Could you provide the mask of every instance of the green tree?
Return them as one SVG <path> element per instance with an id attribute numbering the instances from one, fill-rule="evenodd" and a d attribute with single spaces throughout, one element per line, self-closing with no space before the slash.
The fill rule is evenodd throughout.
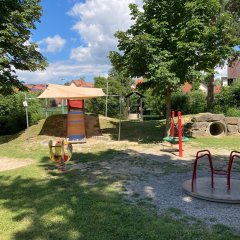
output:
<path id="1" fill-rule="evenodd" d="M 25 93 L 21 92 L 11 94 L 4 97 L 0 96 L 0 135 L 4 135 L 13 134 L 18 132 L 26 128 L 26 115 L 25 110 L 23 104 L 23 102 L 25 98 Z M 29 121 L 30 125 L 36 124 L 43 116 L 42 103 L 40 99 L 37 99 L 35 94 L 28 93 L 28 98 L 32 98 L 28 102 L 28 109 Z"/>
<path id="2" fill-rule="evenodd" d="M 42 70 L 47 66 L 46 59 L 38 52 L 36 44 L 30 41 L 31 34 L 31 30 L 36 29 L 35 22 L 40 22 L 40 17 L 42 13 L 42 9 L 39 4 L 40 0 L 0 0 L 0 93 L 5 94 L 12 93 L 14 86 L 15 88 L 24 89 L 23 84 L 18 79 L 15 70 L 33 71 Z"/>
<path id="3" fill-rule="evenodd" d="M 222 4 L 224 4 L 226 10 L 229 11 L 234 14 L 238 17 L 240 17 L 240 1 L 238 0 L 222 0 Z"/>
<path id="4" fill-rule="evenodd" d="M 167 125 L 167 130 L 171 112 L 171 95 L 178 87 L 186 81 L 191 82 L 200 80 L 202 70 L 212 69 L 232 51 L 232 43 L 236 41 L 235 37 L 230 44 L 230 39 L 234 35 L 231 31 L 232 15 L 226 12 L 220 19 L 215 17 L 220 15 L 222 7 L 219 0 L 144 0 L 143 11 L 138 10 L 137 5 L 133 4 L 130 5 L 132 19 L 136 21 L 126 32 L 118 31 L 115 35 L 118 40 L 118 48 L 122 53 L 110 52 L 110 59 L 114 67 L 124 72 L 130 76 L 142 76 L 147 79 L 143 86 L 152 88 L 154 93 L 165 95 Z M 218 21 L 219 25 L 213 24 L 214 21 Z M 212 61 L 214 62 L 211 66 L 207 65 Z"/>
<path id="5" fill-rule="evenodd" d="M 214 105 L 214 109 L 213 107 L 214 112 L 220 113 L 224 113 L 229 116 L 228 112 L 230 109 L 234 109 L 239 112 L 240 106 L 240 78 L 239 78 L 232 84 L 229 86 L 222 87 L 221 91 L 220 93 L 216 95 Z"/>
<path id="6" fill-rule="evenodd" d="M 108 98 L 108 116 L 113 117 L 118 117 L 119 113 L 119 99 L 120 95 L 124 96 L 128 94 L 131 90 L 132 81 L 131 79 L 126 77 L 122 74 L 112 69 L 109 74 L 108 78 L 102 77 L 95 77 L 94 81 L 95 79 L 94 87 L 101 88 L 103 89 L 106 94 L 107 94 L 107 82 L 108 84 L 108 95 L 110 95 Z M 97 113 L 101 113 L 99 114 L 105 115 L 106 107 L 106 98 L 94 98 L 96 99 L 92 99 L 85 102 L 85 106 L 88 112 Z"/>
<path id="7" fill-rule="evenodd" d="M 208 95 L 207 97 L 208 109 L 211 109 L 214 101 L 214 70 L 217 65 L 223 65 L 226 60 L 233 61 L 239 54 L 233 47 L 239 44 L 240 38 L 240 30 L 239 32 L 240 24 L 240 20 L 239 15 L 240 11 L 238 7 L 239 5 L 239 1 L 233 0 L 214 0 L 216 10 L 214 15 L 208 21 L 206 30 L 207 30 L 200 40 L 199 43 L 204 47 L 201 50 L 201 61 L 198 68 L 204 70 L 207 74 L 206 78 L 208 85 Z M 205 0 L 198 1 L 199 3 L 194 11 L 202 9 L 202 5 L 208 1 Z M 195 12 L 192 13 L 194 19 Z"/>

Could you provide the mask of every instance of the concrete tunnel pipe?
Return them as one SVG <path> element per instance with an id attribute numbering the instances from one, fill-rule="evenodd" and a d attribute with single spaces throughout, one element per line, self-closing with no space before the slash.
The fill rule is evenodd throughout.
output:
<path id="1" fill-rule="evenodd" d="M 226 127 L 224 123 L 218 121 L 210 123 L 208 127 L 208 131 L 211 136 L 216 136 L 225 135 L 226 133 Z"/>

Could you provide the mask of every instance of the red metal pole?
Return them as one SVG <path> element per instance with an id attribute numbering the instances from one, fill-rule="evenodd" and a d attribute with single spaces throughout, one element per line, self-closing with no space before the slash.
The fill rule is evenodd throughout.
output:
<path id="1" fill-rule="evenodd" d="M 174 124 L 175 111 L 172 111 L 171 124 L 171 137 L 174 138 L 174 127 L 175 129 Z"/>
<path id="2" fill-rule="evenodd" d="M 181 117 L 181 113 L 179 110 L 178 115 L 178 131 L 179 145 L 179 157 L 182 157 L 182 150 L 183 152 L 182 145 L 182 128 Z"/>

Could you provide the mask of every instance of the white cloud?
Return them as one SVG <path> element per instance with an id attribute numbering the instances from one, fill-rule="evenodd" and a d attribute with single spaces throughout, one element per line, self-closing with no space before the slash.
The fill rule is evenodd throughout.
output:
<path id="1" fill-rule="evenodd" d="M 114 33 L 119 30 L 124 30 L 128 29 L 133 22 L 130 18 L 129 3 L 136 3 L 141 6 L 142 4 L 142 0 L 110 0 L 88 0 L 84 3 L 76 3 L 68 14 L 78 19 L 78 22 L 74 25 L 72 29 L 78 32 L 81 38 L 85 45 L 72 49 L 70 57 L 72 59 L 78 61 L 82 63 L 103 64 L 109 64 L 108 55 L 110 50 L 117 50 L 117 41 L 114 36 Z"/>
<path id="2" fill-rule="evenodd" d="M 38 71 L 34 72 L 22 71 L 17 70 L 17 76 L 18 74 L 20 80 L 25 82 L 26 83 L 58 83 L 62 84 L 61 79 L 70 80 L 72 80 L 78 78 L 82 76 L 105 76 L 109 69 L 109 65 L 96 65 L 86 64 L 82 65 L 70 62 L 55 62 L 57 63 L 52 63 L 47 67 L 45 71 Z"/>
<path id="3" fill-rule="evenodd" d="M 89 59 L 93 56 L 91 56 L 91 51 L 90 47 L 77 47 L 79 48 L 72 49 L 71 52 L 71 59 L 77 59 L 79 62 L 83 62 L 87 60 L 85 59 Z"/>
<path id="4" fill-rule="evenodd" d="M 42 72 L 31 72 L 17 71 L 19 78 L 26 83 L 42 83 L 46 82 L 51 83 L 61 83 L 62 78 L 69 80 L 83 76 L 89 76 L 89 78 L 95 76 L 106 76 L 111 67 L 108 56 L 110 50 L 117 50 L 117 41 L 114 36 L 114 33 L 119 30 L 127 30 L 133 22 L 130 18 L 129 3 L 136 3 L 140 6 L 142 6 L 142 0 L 87 0 L 83 3 L 76 3 L 68 13 L 77 20 L 76 24 L 71 29 L 78 32 L 82 44 L 75 48 L 71 49 L 70 54 L 70 59 L 65 61 L 52 63 L 48 66 L 46 70 Z M 49 52 L 51 53 L 61 51 L 67 41 L 58 35 L 50 36 L 38 42 L 41 52 Z M 77 39 L 70 39 L 71 42 L 76 43 Z M 68 0 L 74 2 L 75 0 Z"/>
<path id="5" fill-rule="evenodd" d="M 38 42 L 38 45 L 40 45 L 40 50 L 43 52 L 47 52 L 51 53 L 60 52 L 63 48 L 66 42 L 66 40 L 60 36 L 58 35 L 54 35 L 56 36 L 50 37 L 45 38 Z"/>

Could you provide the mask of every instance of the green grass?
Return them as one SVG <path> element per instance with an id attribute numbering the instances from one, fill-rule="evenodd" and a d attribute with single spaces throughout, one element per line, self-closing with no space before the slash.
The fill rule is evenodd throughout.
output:
<path id="1" fill-rule="evenodd" d="M 1 172 L 0 179 L 0 239 L 32 240 L 58 239 L 81 240 L 129 240 L 144 240 L 169 239 L 188 240 L 192 239 L 229 240 L 240 239 L 238 235 L 226 227 L 219 225 L 210 230 L 196 220 L 196 224 L 189 225 L 189 220 L 181 218 L 176 218 L 171 214 L 157 215 L 156 210 L 144 201 L 134 204 L 124 201 L 123 196 L 124 189 L 118 183 L 125 180 L 111 175 L 103 171 L 96 175 L 96 171 L 100 171 L 99 164 L 103 161 L 110 161 L 120 154 L 124 154 L 121 149 L 125 146 L 118 145 L 119 150 L 100 145 L 87 148 L 83 152 L 74 155 L 72 162 L 78 162 L 86 164 L 87 168 L 61 173 L 54 170 L 49 170 L 48 147 L 39 143 L 50 138 L 37 135 L 43 123 L 38 124 L 30 129 L 32 137 L 29 146 L 26 140 L 26 132 L 15 135 L 0 138 L 0 156 L 24 158 L 33 158 L 34 164 L 17 169 Z M 148 141 L 153 142 L 160 138 L 153 133 L 162 125 L 157 120 L 147 124 L 141 122 L 124 124 L 123 138 L 139 142 L 140 136 L 144 137 L 144 133 L 149 136 Z M 171 209 L 175 216 L 182 213 L 177 209 Z M 148 132 L 138 133 L 143 127 Z M 105 124 L 111 126 L 112 123 L 106 121 Z M 125 154 L 125 160 L 131 157 Z M 133 129 L 136 125 L 139 129 Z M 165 165 L 166 170 L 170 167 Z M 150 129 L 154 125 L 154 130 Z"/>
<path id="2" fill-rule="evenodd" d="M 164 121 L 156 120 L 151 120 L 147 121 L 122 121 L 121 124 L 121 140 L 125 140 L 134 142 L 143 143 L 153 143 L 160 142 L 162 139 L 164 135 L 165 131 Z M 118 131 L 119 121 L 115 119 L 100 118 L 100 123 L 102 130 L 103 128 L 103 133 L 106 134 L 110 135 L 113 140 L 117 140 L 118 138 Z"/>
<path id="3" fill-rule="evenodd" d="M 91 170 L 81 175 L 77 170 L 62 174 L 63 173 L 51 172 L 43 175 L 44 170 L 31 166 L 12 171 L 6 172 L 0 177 L 0 185 L 1 189 L 0 196 L 0 212 L 1 216 L 0 223 L 0 231 L 1 239 L 94 239 L 98 240 L 103 239 L 199 239 L 238 239 L 238 236 L 227 229 L 221 229 L 220 234 L 217 232 L 211 232 L 201 225 L 200 227 L 196 224 L 189 227 L 187 222 L 175 219 L 170 216 L 166 215 L 159 217 L 144 204 L 134 205 L 128 204 L 122 201 L 118 188 L 114 186 L 115 180 L 108 176 L 103 183 L 100 177 L 94 175 Z M 96 182 L 93 186 L 92 182 Z"/>
<path id="4" fill-rule="evenodd" d="M 238 150 L 239 152 L 240 146 L 240 137 L 233 137 L 228 136 L 226 137 L 217 137 L 201 138 L 191 139 L 190 142 L 192 144 L 195 146 L 197 146 L 203 148 L 212 148 L 223 149 L 234 150 Z"/>

